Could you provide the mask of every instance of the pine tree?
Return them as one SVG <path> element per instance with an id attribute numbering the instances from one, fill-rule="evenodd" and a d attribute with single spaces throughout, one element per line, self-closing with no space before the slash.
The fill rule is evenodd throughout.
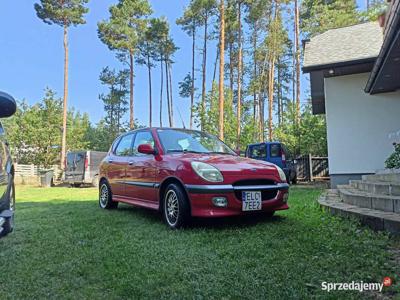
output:
<path id="1" fill-rule="evenodd" d="M 203 26 L 204 30 L 203 41 L 203 47 L 202 70 L 202 86 L 201 101 L 201 105 L 202 115 L 204 115 L 205 108 L 206 86 L 207 62 L 207 49 L 209 37 L 209 23 L 211 18 L 216 14 L 217 6 L 216 0 L 194 0 L 192 4 L 193 10 L 196 15 L 199 16 L 199 25 Z M 201 128 L 203 129 L 204 122 L 201 119 Z"/>
<path id="2" fill-rule="evenodd" d="M 63 42 L 64 48 L 64 82 L 63 105 L 63 125 L 61 155 L 61 168 L 64 169 L 64 164 L 67 145 L 67 125 L 68 79 L 69 50 L 68 35 L 69 26 L 75 26 L 87 23 L 85 22 L 84 15 L 88 12 L 88 8 L 85 6 L 89 0 L 40 0 L 40 4 L 36 3 L 34 6 L 38 17 L 44 21 L 45 23 L 50 25 L 55 24 L 63 27 L 63 34 L 64 38 Z"/>
<path id="3" fill-rule="evenodd" d="M 117 56 L 129 65 L 130 71 L 130 128 L 134 129 L 134 57 L 137 51 L 141 36 L 146 30 L 147 22 L 146 18 L 152 13 L 151 7 L 147 0 L 119 0 L 118 4 L 110 6 L 110 19 L 107 21 L 98 22 L 98 34 L 101 41 L 107 45 L 110 50 L 116 51 L 123 55 Z"/>
<path id="4" fill-rule="evenodd" d="M 196 45 L 196 38 L 197 28 L 199 24 L 199 18 L 194 10 L 193 5 L 193 0 L 190 5 L 185 9 L 183 16 L 176 21 L 177 24 L 181 26 L 186 33 L 191 36 L 192 40 L 192 63 L 191 74 L 190 105 L 191 109 L 190 116 L 190 130 L 193 126 L 193 108 L 194 104 L 195 82 L 195 67 Z"/>
<path id="5" fill-rule="evenodd" d="M 327 1 L 317 0 L 303 0 L 300 15 L 302 33 L 307 37 L 323 32 L 329 29 L 347 26 L 356 24 L 360 22 L 360 18 L 355 0 L 333 0 Z"/>
<path id="6" fill-rule="evenodd" d="M 220 30 L 219 53 L 220 58 L 219 79 L 219 138 L 224 141 L 224 110 L 225 102 L 224 95 L 225 97 L 224 86 L 224 70 L 225 60 L 224 62 L 225 54 L 225 0 L 220 0 Z"/>

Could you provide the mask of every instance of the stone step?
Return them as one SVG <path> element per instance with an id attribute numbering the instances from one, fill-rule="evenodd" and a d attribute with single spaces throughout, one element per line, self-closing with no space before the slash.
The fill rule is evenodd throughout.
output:
<path id="1" fill-rule="evenodd" d="M 376 182 L 386 182 L 399 183 L 400 185 L 400 170 L 396 169 L 398 170 L 385 170 L 377 171 L 377 173 L 373 175 L 363 175 L 362 178 L 363 181 Z"/>
<path id="2" fill-rule="evenodd" d="M 348 185 L 338 185 L 338 192 L 340 197 L 345 203 L 363 208 L 366 208 L 383 211 L 390 212 L 400 213 L 400 196 L 384 195 L 374 194 L 364 191 L 360 190 Z"/>
<path id="3" fill-rule="evenodd" d="M 383 195 L 387 195 L 400 196 L 400 183 L 396 184 L 397 183 L 381 182 L 364 181 L 360 180 L 350 180 L 350 184 L 353 188 L 357 189 L 373 194 Z"/>
<path id="4" fill-rule="evenodd" d="M 321 196 L 318 201 L 321 206 L 322 207 L 330 212 L 331 214 L 347 218 L 355 218 L 360 219 L 361 223 L 368 226 L 374 230 L 381 231 L 385 230 L 395 235 L 400 235 L 400 214 L 391 212 L 386 212 L 367 208 L 363 208 L 346 203 L 342 202 L 339 194 L 338 190 L 327 190 L 329 191 Z"/>

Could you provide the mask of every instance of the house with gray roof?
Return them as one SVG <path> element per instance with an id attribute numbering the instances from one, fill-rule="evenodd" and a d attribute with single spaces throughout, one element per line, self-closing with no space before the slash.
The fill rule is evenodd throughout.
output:
<path id="1" fill-rule="evenodd" d="M 329 30 L 304 42 L 304 63 L 303 72 L 310 74 L 311 92 L 313 114 L 326 114 L 329 166 L 331 184 L 334 188 L 339 184 L 347 183 L 351 180 L 358 179 L 367 174 L 373 174 L 378 170 L 384 169 L 384 162 L 393 151 L 393 142 L 400 142 L 400 135 L 396 134 L 400 132 L 400 0 L 393 0 L 386 18 L 386 24 L 382 28 L 378 22 L 371 22 Z"/>
<path id="2" fill-rule="evenodd" d="M 358 218 L 360 222 L 376 230 L 384 230 L 400 236 L 400 170 L 385 170 L 385 161 L 394 150 L 393 143 L 400 143 L 400 0 L 388 0 L 391 4 L 384 21 L 382 15 L 379 22 L 373 22 L 329 30 L 305 42 L 304 72 L 310 74 L 313 114 L 326 114 L 329 168 L 332 189 L 322 195 L 318 201 L 320 205 L 333 214 L 345 217 Z"/>

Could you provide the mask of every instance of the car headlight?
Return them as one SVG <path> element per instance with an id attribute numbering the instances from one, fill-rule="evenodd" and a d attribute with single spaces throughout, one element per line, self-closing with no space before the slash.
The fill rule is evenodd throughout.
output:
<path id="1" fill-rule="evenodd" d="M 285 182 L 287 181 L 286 178 L 286 176 L 284 172 L 280 167 L 276 166 L 277 169 L 281 180 Z"/>
<path id="2" fill-rule="evenodd" d="M 202 178 L 207 181 L 214 182 L 221 182 L 223 181 L 223 177 L 220 171 L 215 167 L 206 163 L 200 162 L 196 162 L 196 161 L 191 163 L 191 165 L 193 169 L 196 173 L 198 175 Z"/>

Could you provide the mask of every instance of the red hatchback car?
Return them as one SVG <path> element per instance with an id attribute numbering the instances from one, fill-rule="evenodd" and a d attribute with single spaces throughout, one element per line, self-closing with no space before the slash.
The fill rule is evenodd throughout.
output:
<path id="1" fill-rule="evenodd" d="M 185 225 L 191 217 L 222 217 L 247 214 L 253 212 L 261 212 L 268 216 L 272 216 L 275 211 L 289 209 L 287 203 L 289 186 L 286 182 L 285 174 L 280 168 L 273 164 L 267 162 L 240 157 L 225 144 L 213 135 L 193 130 L 165 128 L 150 128 L 136 130 L 122 135 L 115 140 L 108 154 L 100 166 L 99 199 L 99 206 L 104 209 L 113 209 L 121 202 L 161 211 L 168 226 L 175 229 Z"/>

